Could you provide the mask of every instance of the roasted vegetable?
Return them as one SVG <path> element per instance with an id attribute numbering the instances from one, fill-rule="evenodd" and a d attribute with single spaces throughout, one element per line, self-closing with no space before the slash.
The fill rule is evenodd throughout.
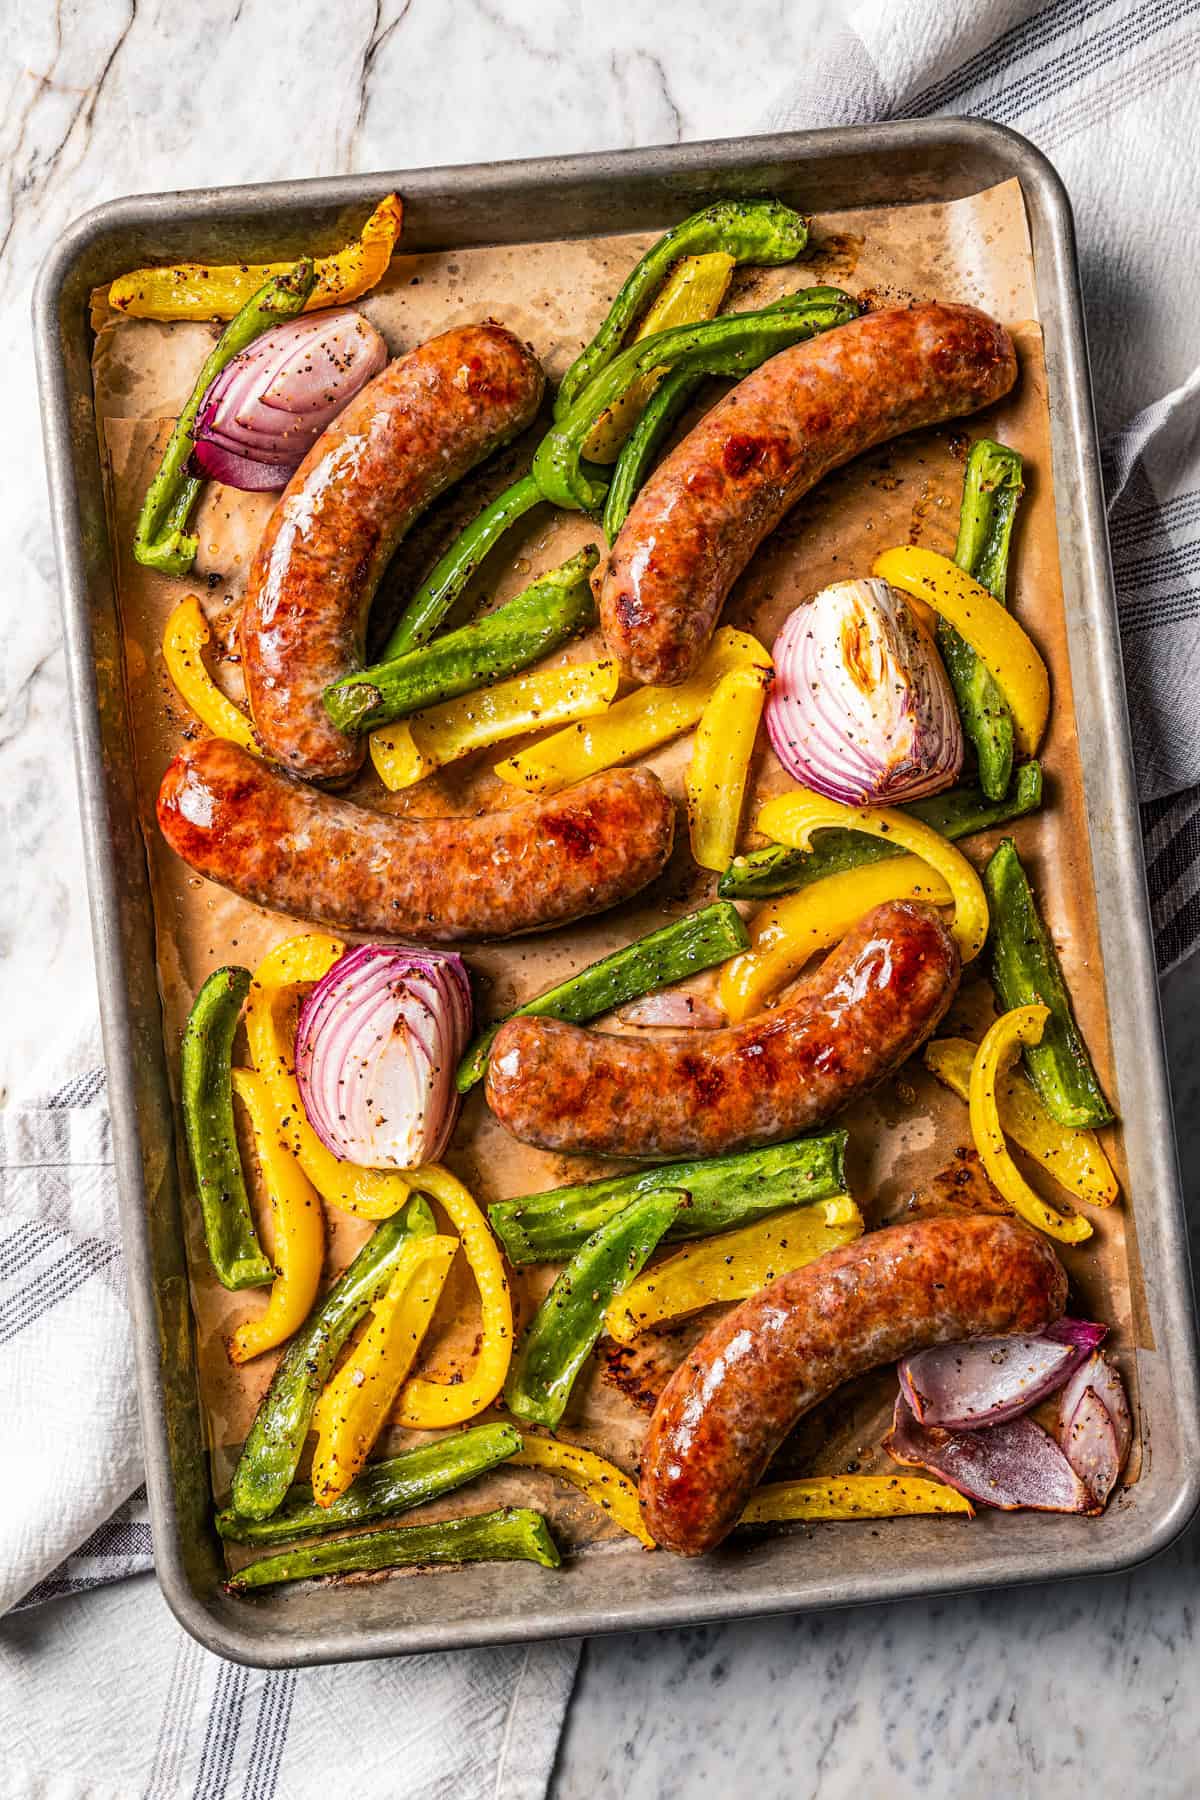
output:
<path id="1" fill-rule="evenodd" d="M 228 966 L 209 975 L 195 1000 L 184 1032 L 181 1051 L 181 1098 L 186 1142 L 199 1201 L 209 1257 L 219 1281 L 229 1290 L 265 1285 L 274 1279 L 274 1270 L 261 1249 L 251 1212 L 238 1149 L 232 1102 L 231 1047 L 251 982 L 249 970 Z"/>
<path id="2" fill-rule="evenodd" d="M 1049 1008 L 1037 1003 L 1006 1011 L 989 1029 L 975 1055 L 970 1077 L 969 1107 L 972 1136 L 983 1166 L 996 1189 L 1022 1218 L 1056 1240 L 1077 1244 L 1092 1235 L 1092 1225 L 1079 1213 L 1063 1217 L 1037 1195 L 1017 1169 L 1008 1152 L 999 1115 L 996 1087 L 1021 1047 L 1037 1047 L 1050 1014 Z"/>
<path id="3" fill-rule="evenodd" d="M 808 221 L 790 208 L 771 200 L 721 201 L 694 214 L 663 236 L 639 261 L 624 282 L 598 332 L 568 370 L 561 383 L 555 405 L 555 418 L 563 417 L 586 387 L 614 360 L 627 333 L 673 265 L 684 256 L 723 252 L 736 262 L 774 267 L 794 261 L 808 242 Z"/>
<path id="4" fill-rule="evenodd" d="M 770 668 L 770 658 L 755 638 L 732 627 L 718 627 L 695 674 L 675 686 L 643 686 L 614 703 L 602 716 L 567 727 L 495 767 L 495 772 L 506 782 L 527 792 L 555 792 L 608 768 L 631 760 L 695 727 L 718 682 L 733 669 L 744 667 Z"/>
<path id="5" fill-rule="evenodd" d="M 542 495 L 532 475 L 526 475 L 501 493 L 461 532 L 409 600 L 381 653 L 381 662 L 395 660 L 421 647 L 431 639 L 485 557 L 510 527 L 541 501 Z"/>
<path id="6" fill-rule="evenodd" d="M 190 263 L 142 268 L 113 280 L 108 292 L 109 305 L 128 316 L 163 320 L 231 318 L 256 296 L 264 283 L 288 273 L 292 266 L 287 263 L 216 265 Z M 314 259 L 314 279 L 304 307 L 307 312 L 351 302 L 374 287 L 386 272 L 402 224 L 402 205 L 397 195 L 389 194 L 375 207 L 358 237 L 331 255 Z"/>
<path id="7" fill-rule="evenodd" d="M 411 1566 L 510 1560 L 532 1561 L 550 1569 L 560 1567 L 561 1559 L 542 1514 L 523 1508 L 507 1508 L 491 1512 L 427 1525 L 373 1531 L 288 1550 L 250 1564 L 233 1574 L 226 1585 L 230 1593 L 241 1594 L 279 1583 L 321 1576 Z"/>
<path id="8" fill-rule="evenodd" d="M 856 1203 L 848 1196 L 783 1210 L 748 1225 L 693 1243 L 644 1270 L 607 1308 L 604 1327 L 617 1342 L 632 1343 L 645 1331 L 717 1303 L 743 1300 L 786 1272 L 803 1267 L 828 1251 L 855 1240 L 865 1227 Z"/>
<path id="9" fill-rule="evenodd" d="M 489 1217 L 513 1264 L 562 1261 L 574 1254 L 599 1228 L 644 1194 L 666 1190 L 685 1193 L 689 1199 L 669 1221 L 668 1241 L 706 1236 L 797 1204 L 831 1199 L 846 1192 L 844 1161 L 847 1133 L 833 1130 L 787 1143 L 699 1161 L 666 1165 L 499 1202 L 489 1207 Z"/>
<path id="10" fill-rule="evenodd" d="M 218 1514 L 215 1523 L 222 1538 L 239 1543 L 275 1543 L 327 1533 L 398 1513 L 433 1500 L 507 1460 L 522 1445 L 519 1433 L 508 1423 L 491 1423 L 473 1427 L 367 1467 L 348 1489 L 326 1506 L 317 1506 L 310 1484 L 297 1484 L 290 1488 L 281 1508 L 262 1521 L 243 1518 L 231 1506 Z"/>
<path id="11" fill-rule="evenodd" d="M 954 561 L 1003 605 L 1006 601 L 1008 558 L 1013 525 L 1023 490 L 1021 455 L 987 438 L 973 443 L 967 459 Z M 976 753 L 981 788 L 988 798 L 999 801 L 1009 789 L 1014 749 L 1012 718 L 1005 697 L 984 663 L 947 620 L 938 620 L 938 645 L 955 693 L 964 730 Z"/>
<path id="12" fill-rule="evenodd" d="M 562 1271 L 535 1314 L 517 1352 L 505 1388 L 505 1402 L 517 1419 L 536 1421 L 554 1430 L 562 1416 L 579 1372 L 602 1331 L 606 1306 L 638 1275 L 687 1196 L 677 1190 L 659 1189 L 635 1199 L 589 1237 Z"/>
<path id="13" fill-rule="evenodd" d="M 389 1283 L 395 1263 L 411 1233 L 434 1235 L 433 1215 L 423 1199 L 413 1198 L 403 1212 L 381 1222 L 303 1328 L 293 1339 L 277 1366 L 269 1388 L 247 1435 L 232 1483 L 233 1508 L 239 1515 L 257 1521 L 268 1517 L 282 1504 L 296 1472 L 319 1394 L 328 1379 L 341 1348 L 380 1290 Z"/>
<path id="14" fill-rule="evenodd" d="M 611 659 L 547 668 L 543 667 L 422 712 L 374 732 L 370 739 L 370 754 L 377 773 L 391 792 L 403 789 L 475 751 L 520 734 L 549 729 L 603 713 L 615 699 L 619 683 L 618 665 Z"/>
<path id="15" fill-rule="evenodd" d="M 197 597 L 189 595 L 173 609 L 167 620 L 162 645 L 164 661 L 175 688 L 190 709 L 212 734 L 237 743 L 258 756 L 264 754 L 249 717 L 219 690 L 205 666 L 202 653 L 211 641 L 211 632 Z"/>
<path id="16" fill-rule="evenodd" d="M 622 448 L 610 481 L 602 515 L 603 530 L 610 545 L 615 542 L 638 492 L 647 478 L 657 453 L 675 423 L 685 410 L 696 390 L 708 377 L 703 373 L 685 369 L 668 373 L 660 382 Z"/>
<path id="17" fill-rule="evenodd" d="M 703 256 L 686 257 L 677 262 L 654 301 L 642 319 L 633 341 L 640 341 L 670 328 L 710 319 L 720 310 L 735 262 L 726 252 L 713 252 Z M 655 369 L 633 381 L 597 421 L 584 446 L 584 457 L 602 465 L 614 463 L 630 431 L 657 388 L 665 372 Z"/>
<path id="18" fill-rule="evenodd" d="M 731 904 L 719 901 L 628 944 L 518 1008 L 510 1016 L 548 1016 L 580 1024 L 660 988 L 679 982 L 736 954 L 748 941 L 740 916 Z M 464 1093 L 484 1077 L 492 1043 L 504 1020 L 490 1025 L 472 1044 L 458 1069 L 457 1086 Z"/>
<path id="19" fill-rule="evenodd" d="M 741 1515 L 740 1525 L 799 1521 L 810 1522 L 939 1514 L 973 1517 L 975 1512 L 968 1498 L 947 1485 L 919 1478 L 884 1475 L 816 1477 L 767 1484 L 757 1489 Z"/>
<path id="20" fill-rule="evenodd" d="M 231 1360 L 238 1365 L 284 1342 L 304 1323 L 316 1299 L 322 1271 L 325 1246 L 324 1212 L 318 1195 L 280 1139 L 280 1125 L 268 1086 L 258 1075 L 240 1067 L 232 1072 L 233 1088 L 249 1116 L 263 1181 L 274 1217 L 274 1260 L 276 1275 L 265 1312 L 243 1323 L 231 1335 L 227 1349 Z"/>
<path id="21" fill-rule="evenodd" d="M 1025 1066 L 1047 1110 L 1060 1125 L 1076 1128 L 1095 1128 L 1111 1122 L 1114 1114 L 1104 1095 L 1073 1014 L 1069 995 L 1056 952 L 1043 922 L 1013 841 L 1005 838 L 989 862 L 983 875 L 992 913 L 991 979 L 1002 1006 L 1007 1010 L 1040 1002 L 1050 1010 L 1039 1041 L 1024 1047 Z"/>
<path id="22" fill-rule="evenodd" d="M 813 955 L 837 945 L 866 913 L 887 901 L 916 899 L 935 906 L 950 904 L 954 897 L 941 875 L 917 856 L 904 855 L 834 874 L 761 907 L 749 923 L 751 948 L 723 966 L 717 987 L 721 1004 L 730 1022 L 735 1024 L 760 1012 L 768 1000 L 799 974 Z"/>
<path id="23" fill-rule="evenodd" d="M 194 447 L 192 432 L 199 408 L 213 380 L 233 358 L 262 333 L 301 311 L 316 282 L 313 262 L 306 258 L 266 282 L 243 306 L 229 324 L 201 367 L 192 391 L 171 434 L 159 468 L 148 489 L 134 530 L 133 555 L 139 563 L 169 575 L 186 575 L 191 568 L 197 548 L 197 538 L 185 534 L 189 515 L 203 484 L 200 478 L 187 472 Z"/>
<path id="24" fill-rule="evenodd" d="M 325 690 L 325 709 L 338 730 L 359 734 L 472 691 L 529 666 L 590 626 L 596 613 L 588 579 L 598 560 L 598 552 L 591 546 L 534 582 L 529 588 L 481 620 L 450 633 L 428 647 L 344 678 Z"/>
<path id="25" fill-rule="evenodd" d="M 723 871 L 736 849 L 751 759 L 771 674 L 759 666 L 732 669 L 717 683 L 699 721 L 686 780 L 689 826 L 693 857 L 700 867 L 718 872 Z"/>
<path id="26" fill-rule="evenodd" d="M 904 855 L 902 847 L 855 832 L 835 829 L 820 831 L 812 851 L 797 851 L 775 844 L 734 859 L 717 885 L 719 895 L 733 899 L 766 899 L 878 860 Z M 957 840 L 1001 825 L 1040 808 L 1043 790 L 1041 765 L 1032 761 L 1019 767 L 1010 795 L 1000 803 L 989 802 L 978 787 L 964 786 L 915 802 L 901 809 L 949 840 Z"/>
<path id="27" fill-rule="evenodd" d="M 669 329 L 619 352 L 573 397 L 569 406 L 561 411 L 535 454 L 533 473 L 543 497 L 570 510 L 594 511 L 603 504 L 607 487 L 583 468 L 583 448 L 595 423 L 633 381 L 653 371 L 683 369 L 740 378 L 776 352 L 856 318 L 860 303 L 835 288 L 808 288 L 758 311 L 728 314 L 711 321 Z"/>
<path id="28" fill-rule="evenodd" d="M 1011 714 L 1016 748 L 1025 756 L 1036 755 L 1049 716 L 1050 684 L 1046 664 L 1028 634 L 989 592 L 954 563 L 932 550 L 905 544 L 877 555 L 871 573 L 928 605 L 960 634 L 991 675 Z"/>
<path id="29" fill-rule="evenodd" d="M 988 928 L 988 907 L 982 883 L 971 864 L 944 838 L 910 814 L 891 808 L 850 808 L 801 788 L 766 802 L 758 816 L 758 827 L 766 835 L 798 849 L 809 849 L 813 831 L 826 826 L 851 827 L 894 844 L 922 859 L 942 877 L 952 896 L 955 910 L 952 928 L 964 962 L 972 960 L 982 950 Z"/>
<path id="30" fill-rule="evenodd" d="M 588 1449 L 551 1438 L 526 1434 L 519 1449 L 509 1459 L 514 1466 L 535 1468 L 547 1471 L 572 1483 L 627 1532 L 638 1539 L 647 1550 L 654 1550 L 655 1544 L 642 1520 L 635 1484 L 621 1471 Z"/>

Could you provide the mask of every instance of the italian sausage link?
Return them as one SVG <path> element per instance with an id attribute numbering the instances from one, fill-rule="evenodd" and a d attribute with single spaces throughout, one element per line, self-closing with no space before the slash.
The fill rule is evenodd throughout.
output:
<path id="1" fill-rule="evenodd" d="M 1063 1314 L 1067 1277 L 1048 1240 L 1008 1217 L 929 1218 L 883 1228 L 780 1278 L 728 1313 L 688 1354 L 659 1397 L 643 1450 L 640 1497 L 647 1526 L 660 1545 L 685 1555 L 702 1554 L 719 1544 L 736 1522 L 774 1452 L 799 1419 L 850 1378 L 929 1346 L 980 1336 L 1035 1333 Z"/>
<path id="2" fill-rule="evenodd" d="M 662 870 L 671 852 L 674 808 L 655 776 L 641 770 L 609 771 L 558 795 L 505 811 L 464 818 L 414 819 L 376 812 L 301 784 L 228 741 L 210 738 L 180 752 L 166 771 L 158 798 L 158 820 L 166 841 L 194 870 L 252 902 L 309 921 L 349 930 L 426 942 L 506 936 L 555 925 L 610 907 L 637 892 Z"/>
<path id="3" fill-rule="evenodd" d="M 919 904 L 894 902 L 866 915 L 791 1002 L 733 1028 L 645 1037 L 591 1031 L 548 1018 L 513 1017 L 498 1032 L 489 1062 L 486 1091 L 490 1106 L 514 1137 L 550 1150 L 645 1158 L 706 1156 L 784 1140 L 819 1124 L 898 1067 L 933 1032 L 956 992 L 960 971 L 958 948 L 936 912 Z"/>
<path id="4" fill-rule="evenodd" d="M 296 773 L 315 780 L 344 781 L 359 768 L 366 745 L 336 730 L 321 705 L 325 687 L 363 665 L 368 609 L 390 556 L 417 516 L 483 458 L 532 422 L 545 385 L 542 370 L 530 351 L 505 327 L 488 323 L 454 328 L 393 361 L 354 398 L 313 447 L 279 499 L 252 565 L 241 621 L 242 667 L 256 730 L 271 755 Z"/>
<path id="5" fill-rule="evenodd" d="M 705 416 L 645 484 L 618 536 L 597 585 L 601 619 L 608 648 L 638 681 L 676 684 L 694 672 L 730 589 L 760 544 L 798 500 L 831 471 L 894 436 L 978 410 L 1006 394 L 1016 379 L 1015 352 L 1005 328 L 968 306 L 932 304 L 870 315 L 777 354 L 739 384 Z"/>

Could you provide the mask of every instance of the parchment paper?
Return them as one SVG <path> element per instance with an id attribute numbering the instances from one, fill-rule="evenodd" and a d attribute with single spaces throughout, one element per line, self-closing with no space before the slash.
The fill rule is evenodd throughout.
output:
<path id="1" fill-rule="evenodd" d="M 732 595 L 723 617 L 770 644 L 787 612 L 832 579 L 866 572 L 876 551 L 905 540 L 952 552 L 966 444 L 992 434 L 1023 452 L 1027 485 L 1013 548 L 1011 603 L 1051 665 L 1055 704 L 1042 756 L 1048 779 L 1044 811 L 1013 826 L 1066 970 L 1081 1026 L 1115 1105 L 1058 561 L 1046 387 L 1029 238 L 1017 182 L 959 201 L 818 217 L 806 260 L 782 271 L 740 271 L 728 305 L 755 306 L 797 286 L 833 281 L 883 307 L 933 298 L 974 303 L 1004 320 L 1018 340 L 1022 375 L 1012 396 L 986 413 L 888 445 L 823 483 L 768 541 Z M 213 672 L 233 699 L 243 699 L 234 636 L 247 565 L 274 499 L 210 486 L 200 507 L 197 576 L 184 583 L 138 568 L 128 551 L 138 504 L 216 327 L 130 320 L 113 315 L 97 296 L 94 372 L 120 599 L 143 821 L 154 894 L 160 983 L 169 1065 L 177 1080 L 179 1036 L 195 992 L 213 968 L 232 961 L 252 967 L 270 946 L 305 927 L 247 905 L 194 875 L 163 844 L 154 822 L 154 797 L 169 758 L 199 728 L 171 687 L 159 650 L 166 615 L 187 591 L 198 593 L 219 645 Z M 594 331 L 621 279 L 652 238 L 640 235 L 395 258 L 386 282 L 361 304 L 397 353 L 456 323 L 495 316 L 530 341 L 554 379 Z M 969 1182 L 967 1107 L 932 1081 L 918 1061 L 848 1113 L 851 1187 L 871 1225 L 899 1213 L 948 1166 Z M 484 997 L 483 1016 L 491 1017 L 712 894 L 713 879 L 691 864 L 681 807 L 679 848 L 666 875 L 628 906 L 560 932 L 466 951 Z M 228 1296 L 210 1273 L 187 1168 L 181 1169 L 204 1406 L 211 1438 L 215 1495 L 223 1500 L 235 1455 L 274 1366 L 270 1355 L 237 1372 L 224 1352 L 229 1329 L 266 1304 L 265 1291 Z M 633 1473 L 653 1396 L 711 1314 L 624 1352 L 605 1339 L 573 1396 L 562 1434 L 599 1450 Z M 1122 1177 L 1123 1203 L 1094 1217 L 1095 1237 L 1065 1255 L 1073 1281 L 1072 1310 L 1110 1322 L 1114 1349 L 1148 1342 L 1119 1130 L 1106 1144 Z M 483 1204 L 606 1172 L 618 1165 L 551 1156 L 514 1143 L 490 1115 L 478 1087 L 466 1105 L 446 1160 Z M 779 1464 L 818 1473 L 888 1465 L 878 1447 L 896 1391 L 888 1370 L 843 1390 L 785 1445 Z M 440 505 L 400 550 L 376 606 L 378 629 L 465 519 L 524 468 L 544 424 Z M 537 509 L 482 570 L 463 610 L 503 600 L 599 534 L 586 518 Z M 512 804 L 486 754 L 391 798 L 370 774 L 358 786 L 364 801 L 421 815 Z M 471 1504 L 526 1500 L 543 1507 L 568 1546 L 621 1534 L 570 1489 L 537 1471 L 489 1475 Z M 423 1367 L 444 1379 L 474 1353 L 478 1318 L 462 1257 L 441 1301 Z M 979 1034 L 991 1013 L 990 990 L 978 975 L 968 979 L 944 1030 Z M 350 1259 L 369 1228 L 329 1208 L 330 1275 Z M 679 800 L 690 739 L 648 759 Z M 788 785 L 761 733 L 755 768 L 756 799 Z M 526 1317 L 554 1271 L 515 1271 L 513 1296 Z M 570 647 L 560 661 L 598 654 L 596 637 Z M 415 1434 L 392 1430 L 382 1450 L 415 1441 Z M 968 851 L 981 865 L 993 841 L 974 839 Z M 462 1509 L 454 1494 L 425 1516 Z"/>

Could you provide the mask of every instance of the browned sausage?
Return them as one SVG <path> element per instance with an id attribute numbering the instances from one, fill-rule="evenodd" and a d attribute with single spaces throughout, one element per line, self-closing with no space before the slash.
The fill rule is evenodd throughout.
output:
<path id="1" fill-rule="evenodd" d="M 975 1337 L 1036 1332 L 1063 1314 L 1067 1277 L 1049 1241 L 1010 1217 L 943 1218 L 910 1221 L 878 1230 L 778 1279 L 729 1312 L 684 1358 L 659 1398 L 643 1449 L 640 1500 L 649 1531 L 664 1548 L 694 1556 L 713 1549 L 731 1531 L 774 1452 L 797 1421 L 845 1381 L 928 1346 Z"/>
<path id="2" fill-rule="evenodd" d="M 486 1094 L 493 1111 L 517 1138 L 552 1150 L 647 1158 L 704 1156 L 787 1139 L 822 1122 L 899 1066 L 933 1032 L 956 992 L 960 971 L 958 948 L 936 912 L 915 902 L 880 905 L 860 922 L 791 1002 L 732 1028 L 641 1037 L 589 1031 L 548 1018 L 513 1017 L 499 1031 L 489 1060 Z"/>
<path id="3" fill-rule="evenodd" d="M 545 378 L 534 356 L 511 332 L 494 322 L 451 329 L 388 365 L 324 432 L 291 479 L 271 516 L 252 566 L 241 621 L 242 667 L 256 730 L 271 755 L 295 772 L 313 780 L 341 781 L 361 766 L 366 744 L 335 729 L 321 705 L 324 688 L 362 665 L 368 612 L 379 580 L 400 539 L 426 506 L 488 454 L 531 422 L 540 403 Z"/>
<path id="4" fill-rule="evenodd" d="M 191 867 L 255 904 L 337 928 L 431 942 L 510 935 L 558 924 L 605 909 L 637 892 L 660 872 L 670 855 L 675 811 L 657 779 L 646 770 L 613 771 L 511 811 L 421 821 L 376 812 L 296 782 L 231 742 L 210 738 L 179 752 L 164 776 L 158 799 L 158 821 L 168 843 Z"/>
<path id="5" fill-rule="evenodd" d="M 638 681 L 677 684 L 694 671 L 733 584 L 761 543 L 796 502 L 828 473 L 887 439 L 977 410 L 1007 393 L 1016 378 L 1015 353 L 1005 328 L 970 306 L 932 304 L 876 313 L 779 353 L 746 378 L 706 415 L 645 484 L 617 538 L 598 586 L 601 619 L 608 648 Z"/>

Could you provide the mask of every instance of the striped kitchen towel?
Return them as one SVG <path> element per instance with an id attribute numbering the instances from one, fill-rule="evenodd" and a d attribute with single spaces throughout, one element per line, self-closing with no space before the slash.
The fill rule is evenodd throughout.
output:
<path id="1" fill-rule="evenodd" d="M 6 1479 L 0 1526 L 0 1783 L 3 1795 L 68 1800 L 96 1795 L 243 1800 L 324 1800 L 347 1779 L 359 1800 L 403 1800 L 443 1794 L 456 1800 L 540 1800 L 548 1782 L 579 1653 L 575 1643 L 482 1650 L 289 1672 L 254 1672 L 214 1656 L 182 1631 L 165 1606 L 152 1575 L 152 1542 L 142 1477 L 130 1324 L 124 1288 L 103 1073 L 92 1068 L 37 1103 L 0 1109 L 0 1466 Z"/>
<path id="2" fill-rule="evenodd" d="M 850 9 L 847 25 L 776 102 L 766 122 L 773 130 L 942 114 L 993 119 L 1025 134 L 1051 158 L 1065 181 L 1076 215 L 1099 422 L 1104 445 L 1113 555 L 1157 955 L 1165 972 L 1200 942 L 1200 345 L 1194 320 L 1200 280 L 1200 169 L 1192 113 L 1200 81 L 1200 0 L 870 0 Z"/>

